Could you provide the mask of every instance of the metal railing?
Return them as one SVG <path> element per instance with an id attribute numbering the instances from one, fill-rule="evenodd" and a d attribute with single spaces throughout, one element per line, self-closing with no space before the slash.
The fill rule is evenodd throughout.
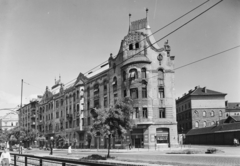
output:
<path id="1" fill-rule="evenodd" d="M 82 161 L 75 159 L 66 159 L 55 157 L 43 157 L 30 155 L 20 154 L 11 153 L 11 165 L 16 166 L 113 166 L 113 164 L 111 163 L 102 162 L 86 161 Z M 3 152 L 0 152 L 0 156 L 1 154 Z"/>

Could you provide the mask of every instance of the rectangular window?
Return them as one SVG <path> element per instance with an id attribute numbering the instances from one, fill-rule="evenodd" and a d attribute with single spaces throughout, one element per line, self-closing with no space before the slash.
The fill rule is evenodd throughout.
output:
<path id="1" fill-rule="evenodd" d="M 88 117 L 88 125 L 91 125 L 90 117 Z"/>
<path id="2" fill-rule="evenodd" d="M 164 92 L 164 88 L 159 88 L 159 90 L 158 97 L 161 98 L 165 98 Z"/>
<path id="3" fill-rule="evenodd" d="M 94 108 L 99 108 L 99 97 L 98 99 L 94 100 Z"/>
<path id="4" fill-rule="evenodd" d="M 116 104 L 118 98 L 118 94 L 114 94 L 114 104 Z"/>
<path id="5" fill-rule="evenodd" d="M 134 89 L 130 89 L 130 94 L 132 99 L 137 99 L 138 97 L 138 89 L 136 88 L 132 88 Z"/>
<path id="6" fill-rule="evenodd" d="M 127 95 L 127 91 L 125 89 L 124 91 L 124 97 L 128 96 Z"/>
<path id="7" fill-rule="evenodd" d="M 137 106 L 135 109 L 135 118 L 139 118 L 139 110 Z"/>
<path id="8" fill-rule="evenodd" d="M 82 123 L 82 126 L 84 126 L 84 118 L 82 118 L 82 122 L 81 120 Z"/>
<path id="9" fill-rule="evenodd" d="M 165 108 L 159 108 L 159 118 L 166 118 Z"/>
<path id="10" fill-rule="evenodd" d="M 56 118 L 59 118 L 59 112 L 56 112 Z"/>
<path id="11" fill-rule="evenodd" d="M 66 130 L 68 127 L 68 122 L 66 122 Z"/>
<path id="12" fill-rule="evenodd" d="M 148 112 L 147 108 L 143 108 L 143 118 L 148 118 Z"/>
<path id="13" fill-rule="evenodd" d="M 79 126 L 80 121 L 78 117 L 77 122 L 77 127 L 79 127 Z"/>
<path id="14" fill-rule="evenodd" d="M 144 87 L 142 89 L 142 98 L 147 98 L 147 89 L 148 88 Z"/>
<path id="15" fill-rule="evenodd" d="M 89 111 L 90 107 L 90 101 L 88 101 L 87 104 L 87 108 Z"/>
<path id="16" fill-rule="evenodd" d="M 104 107 L 107 108 L 108 104 L 107 97 L 104 97 Z"/>

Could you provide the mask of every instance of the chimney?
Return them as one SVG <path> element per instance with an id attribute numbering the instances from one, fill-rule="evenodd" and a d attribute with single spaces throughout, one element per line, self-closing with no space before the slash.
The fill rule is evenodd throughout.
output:
<path id="1" fill-rule="evenodd" d="M 228 100 L 226 100 L 225 102 L 225 106 L 226 108 L 228 104 Z"/>
<path id="2" fill-rule="evenodd" d="M 202 92 L 207 93 L 207 88 L 205 86 L 202 90 Z"/>

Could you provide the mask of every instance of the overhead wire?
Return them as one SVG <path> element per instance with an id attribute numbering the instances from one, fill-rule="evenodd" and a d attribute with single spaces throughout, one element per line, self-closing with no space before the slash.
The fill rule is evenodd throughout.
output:
<path id="1" fill-rule="evenodd" d="M 208 0 L 204 2 L 199 5 L 186 13 L 174 20 L 163 27 L 159 29 L 153 33 L 151 34 L 139 41 L 140 42 L 146 39 L 146 38 L 151 36 L 162 30 L 175 22 L 187 15 L 193 11 L 200 7 L 206 3 L 210 1 L 211 0 Z M 92 69 L 91 69 L 84 73 L 85 74 L 89 73 L 89 72 L 105 63 L 109 61 L 104 61 L 104 62 L 97 66 Z M 123 51 L 128 50 L 126 49 L 122 51 L 119 53 L 125 52 Z"/>
<path id="2" fill-rule="evenodd" d="M 240 45 L 236 45 L 238 46 L 232 47 L 230 48 L 225 50 L 212 55 L 206 57 L 195 61 L 189 63 L 178 67 L 173 69 L 174 71 L 185 67 L 199 62 L 213 57 L 216 56 L 220 55 L 221 54 L 235 49 L 239 47 L 240 47 Z M 147 81 L 153 78 L 158 76 L 158 74 L 157 74 L 155 75 L 154 75 L 145 79 L 143 79 Z M 122 89 L 122 87 L 118 88 L 115 91 L 111 90 L 107 93 L 112 93 Z M 138 81 L 136 81 L 131 84 L 131 85 L 138 84 L 142 82 L 142 80 Z M 87 98 L 87 100 L 93 99 L 95 97 L 89 97 L 91 98 Z M 142 84 L 138 86 L 133 87 L 136 88 L 141 87 L 142 85 Z M 126 81 L 129 81 L 129 79 L 126 79 Z"/>
<path id="3" fill-rule="evenodd" d="M 187 15 L 203 5 L 208 2 L 210 1 L 208 0 L 204 2 L 191 10 L 181 16 L 169 23 L 163 27 L 159 29 L 153 33 L 151 34 L 139 41 L 140 42 L 146 39 L 146 38 L 151 36 L 155 34 L 161 30 L 162 30 L 175 22 Z M 91 69 L 84 73 L 83 73 L 84 75 L 90 72 L 94 69 L 108 62 L 109 61 L 105 61 L 103 62 L 97 66 Z M 74 79 L 70 81 L 65 84 L 66 85 L 73 81 L 77 79 L 76 77 L 75 79 Z M 126 49 L 124 49 L 124 50 L 119 53 L 122 53 L 124 51 L 128 50 Z M 141 52 L 138 52 L 138 53 L 134 55 L 133 56 L 137 55 L 139 53 Z M 142 50 L 148 49 L 146 48 Z M 152 44 L 153 45 L 156 43 Z M 127 58 L 126 60 L 128 60 Z"/>

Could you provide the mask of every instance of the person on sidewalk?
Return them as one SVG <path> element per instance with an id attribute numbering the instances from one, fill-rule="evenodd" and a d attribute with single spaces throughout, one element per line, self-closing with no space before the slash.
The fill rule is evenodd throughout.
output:
<path id="1" fill-rule="evenodd" d="M 239 146 L 239 144 L 238 139 L 234 138 L 234 142 L 233 140 L 235 146 Z"/>
<path id="2" fill-rule="evenodd" d="M 68 148 L 68 155 L 72 154 L 71 153 L 71 143 Z"/>
<path id="3" fill-rule="evenodd" d="M 129 143 L 129 150 L 131 150 L 131 143 Z"/>
<path id="4" fill-rule="evenodd" d="M 9 152 L 7 148 L 5 147 L 3 152 L 2 153 L 0 158 L 0 162 L 2 166 L 10 166 L 11 162 L 11 157 Z"/>

